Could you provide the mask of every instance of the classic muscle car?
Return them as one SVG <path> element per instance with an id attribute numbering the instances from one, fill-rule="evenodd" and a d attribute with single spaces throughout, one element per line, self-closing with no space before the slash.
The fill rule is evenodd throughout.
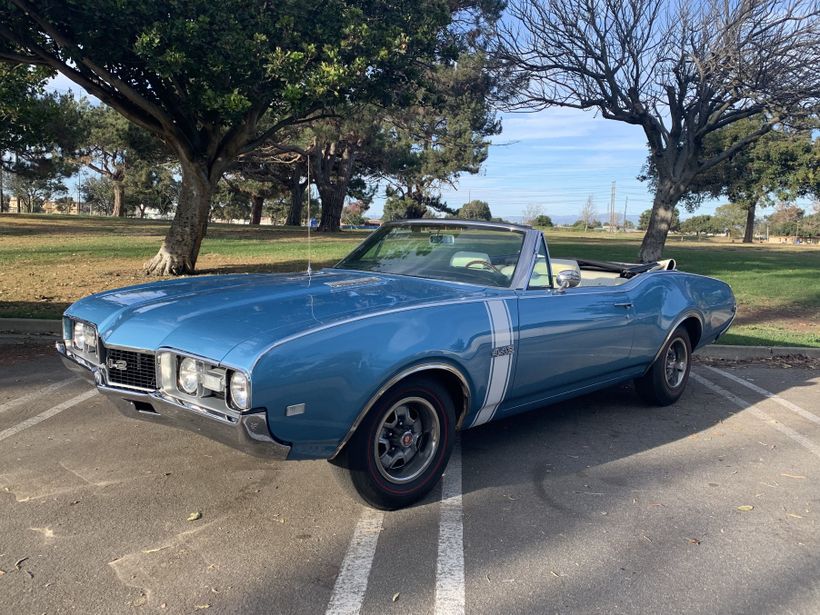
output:
<path id="1" fill-rule="evenodd" d="M 731 324 L 737 307 L 730 287 L 719 280 L 677 271 L 672 261 L 635 265 L 574 259 L 551 259 L 542 232 L 519 225 L 445 220 L 417 220 L 384 225 L 334 267 L 311 274 L 253 274 L 192 277 L 152 283 L 94 294 L 73 304 L 64 314 L 64 339 L 57 347 L 67 366 L 87 378 L 127 416 L 189 429 L 261 457 L 296 459 L 329 458 L 352 491 L 372 506 L 389 509 L 405 506 L 422 497 L 438 482 L 448 461 L 456 432 L 631 379 L 638 393 L 651 404 L 666 405 L 677 401 L 687 384 L 693 350 L 715 341 Z"/>

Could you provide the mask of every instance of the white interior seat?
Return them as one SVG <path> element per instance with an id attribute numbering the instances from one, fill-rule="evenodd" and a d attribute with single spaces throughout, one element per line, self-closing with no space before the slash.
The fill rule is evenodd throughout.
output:
<path id="1" fill-rule="evenodd" d="M 458 251 L 451 256 L 450 265 L 452 267 L 465 267 L 471 262 L 476 261 L 491 262 L 488 254 L 479 252 L 467 251 Z"/>
<path id="2" fill-rule="evenodd" d="M 629 279 L 621 277 L 619 273 L 613 272 L 596 271 L 588 270 L 581 270 L 581 281 L 580 285 L 588 287 L 595 286 L 616 286 L 625 283 Z"/>

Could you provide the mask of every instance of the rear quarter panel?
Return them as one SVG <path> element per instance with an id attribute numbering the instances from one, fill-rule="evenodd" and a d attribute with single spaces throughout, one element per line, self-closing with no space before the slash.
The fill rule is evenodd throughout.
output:
<path id="1" fill-rule="evenodd" d="M 703 276 L 676 271 L 660 271 L 636 277 L 633 282 L 623 286 L 633 303 L 635 335 L 632 355 L 648 363 L 652 361 L 663 344 L 667 336 L 680 321 L 690 315 L 696 316 L 704 327 L 696 348 L 713 342 L 717 336 L 723 332 L 734 316 L 735 300 L 730 287 L 722 281 Z"/>
<path id="2" fill-rule="evenodd" d="M 252 372 L 253 405 L 266 407 L 271 431 L 278 439 L 294 444 L 290 458 L 327 458 L 331 456 L 361 411 L 380 388 L 395 375 L 407 368 L 429 361 L 446 362 L 460 370 L 467 380 L 471 401 L 468 415 L 474 414 L 483 399 L 487 388 L 492 342 L 488 312 L 482 299 L 377 315 L 344 323 L 275 344 L 259 358 Z M 305 413 L 286 417 L 286 407 L 303 403 L 307 406 Z"/>

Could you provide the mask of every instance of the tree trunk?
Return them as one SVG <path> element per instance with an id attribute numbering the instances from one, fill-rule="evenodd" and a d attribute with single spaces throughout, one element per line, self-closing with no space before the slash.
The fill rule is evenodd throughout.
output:
<path id="1" fill-rule="evenodd" d="M 314 172 L 315 181 L 320 194 L 322 210 L 320 223 L 317 231 L 322 232 L 339 232 L 342 213 L 358 150 L 361 146 L 361 141 L 354 143 L 350 143 L 346 141 L 339 141 L 327 145 L 323 148 L 316 151 L 315 157 Z"/>
<path id="2" fill-rule="evenodd" d="M 212 197 L 216 181 L 212 183 L 209 178 L 216 175 L 218 181 L 219 174 L 210 174 L 205 165 L 182 160 L 182 179 L 177 209 L 170 228 L 158 253 L 145 266 L 146 273 L 150 275 L 176 275 L 189 274 L 194 272 L 202 240 L 206 234 Z"/>
<path id="3" fill-rule="evenodd" d="M 122 180 L 113 180 L 113 206 L 112 217 L 126 217 L 126 211 L 124 203 L 124 186 Z"/>
<path id="4" fill-rule="evenodd" d="M 261 221 L 263 206 L 265 200 L 263 196 L 254 195 L 250 198 L 252 199 L 252 203 L 250 219 L 250 225 L 256 226 L 260 225 Z"/>
<path id="5" fill-rule="evenodd" d="M 743 243 L 753 243 L 754 235 L 754 228 L 756 207 L 756 203 L 751 203 L 748 208 L 744 234 Z"/>
<path id="6" fill-rule="evenodd" d="M 682 193 L 669 179 L 659 179 L 654 198 L 652 210 L 647 229 L 640 248 L 639 257 L 642 263 L 654 262 L 661 259 L 666 241 L 673 217 L 673 213 Z"/>
<path id="7" fill-rule="evenodd" d="M 340 183 L 330 186 L 318 187 L 322 206 L 320 223 L 317 230 L 320 232 L 339 232 L 341 223 L 341 217 L 344 205 L 344 201 L 347 191 L 347 184 Z"/>
<path id="8" fill-rule="evenodd" d="M 302 212 L 304 201 L 304 194 L 307 186 L 306 182 L 302 182 L 299 173 L 296 173 L 290 184 L 290 205 L 285 223 L 288 226 L 301 226 L 302 222 Z"/>

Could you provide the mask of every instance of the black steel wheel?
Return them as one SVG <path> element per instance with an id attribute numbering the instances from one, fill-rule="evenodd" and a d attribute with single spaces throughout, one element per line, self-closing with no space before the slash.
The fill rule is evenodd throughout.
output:
<path id="1" fill-rule="evenodd" d="M 691 345 L 689 335 L 685 327 L 680 326 L 667 341 L 657 358 L 645 375 L 635 380 L 635 387 L 640 396 L 648 403 L 661 406 L 669 405 L 677 401 L 683 393 L 688 381 L 691 365 Z"/>
<path id="2" fill-rule="evenodd" d="M 373 507 L 386 510 L 393 510 L 407 506 L 420 499 L 434 487 L 441 477 L 451 452 L 455 434 L 455 413 L 453 401 L 445 388 L 432 378 L 420 377 L 401 382 L 383 396 L 370 411 L 342 451 L 332 462 L 336 468 L 336 474 L 343 486 Z"/>

